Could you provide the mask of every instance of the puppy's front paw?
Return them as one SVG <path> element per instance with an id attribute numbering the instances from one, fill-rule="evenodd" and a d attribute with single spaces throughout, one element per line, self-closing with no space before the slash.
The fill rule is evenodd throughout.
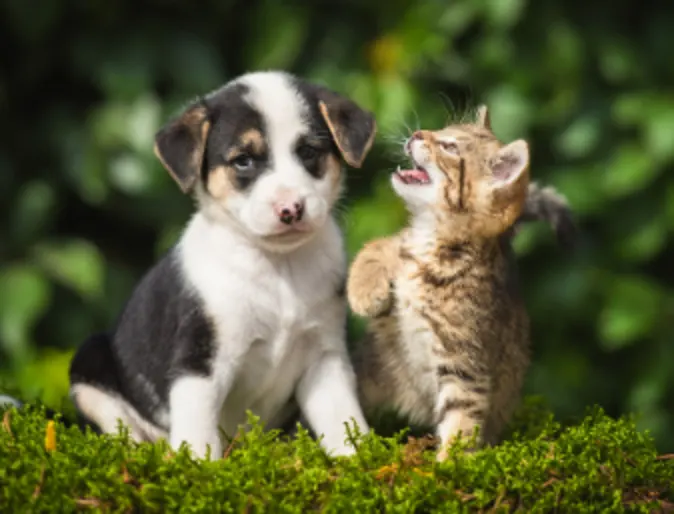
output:
<path id="1" fill-rule="evenodd" d="M 391 309 L 393 302 L 392 286 L 388 280 L 383 275 L 370 280 L 364 280 L 357 284 L 349 284 L 348 298 L 352 311 L 359 316 L 372 318 L 380 315 Z"/>

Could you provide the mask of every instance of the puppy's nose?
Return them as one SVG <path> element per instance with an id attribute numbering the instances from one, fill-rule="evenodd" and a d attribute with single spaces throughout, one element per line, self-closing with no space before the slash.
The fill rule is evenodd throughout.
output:
<path id="1" fill-rule="evenodd" d="M 304 213 L 304 203 L 301 199 L 291 202 L 286 201 L 274 203 L 274 210 L 280 221 L 285 224 L 289 225 L 302 220 Z"/>

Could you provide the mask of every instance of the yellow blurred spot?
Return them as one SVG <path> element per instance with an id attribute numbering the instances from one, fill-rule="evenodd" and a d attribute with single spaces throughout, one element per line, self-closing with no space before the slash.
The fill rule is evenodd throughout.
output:
<path id="1" fill-rule="evenodd" d="M 377 472 L 376 478 L 378 479 L 382 479 L 383 478 L 387 475 L 395 473 L 398 469 L 398 464 L 394 464 L 381 467 Z"/>
<path id="2" fill-rule="evenodd" d="M 56 450 L 56 435 L 55 422 L 51 419 L 47 424 L 46 430 L 45 441 L 45 449 L 50 452 Z"/>
<path id="3" fill-rule="evenodd" d="M 402 45 L 396 37 L 390 36 L 383 36 L 373 42 L 369 48 L 368 55 L 371 68 L 377 74 L 388 74 L 394 72 L 398 67 L 400 59 Z"/>
<path id="4" fill-rule="evenodd" d="M 414 467 L 413 470 L 414 472 L 420 475 L 429 477 L 432 476 L 432 473 L 423 471 L 418 468 Z"/>

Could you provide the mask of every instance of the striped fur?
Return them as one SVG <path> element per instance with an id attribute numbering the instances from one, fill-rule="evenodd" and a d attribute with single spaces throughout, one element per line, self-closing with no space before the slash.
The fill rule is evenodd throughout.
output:
<path id="1" fill-rule="evenodd" d="M 471 436 L 478 427 L 478 443 L 496 443 L 518 402 L 529 361 L 529 319 L 518 290 L 509 232 L 527 207 L 528 177 L 528 150 L 523 140 L 504 146 L 484 123 L 455 125 L 436 132 L 424 131 L 414 135 L 406 147 L 415 167 L 429 173 L 429 183 L 402 183 L 394 173 L 393 186 L 412 214 L 409 226 L 397 235 L 367 243 L 352 263 L 346 291 L 354 313 L 369 318 L 367 337 L 355 349 L 354 360 L 359 382 L 360 399 L 366 413 L 382 407 L 394 408 L 415 424 L 434 425 L 441 443 L 437 459 L 446 459 L 448 446 L 455 436 Z"/>

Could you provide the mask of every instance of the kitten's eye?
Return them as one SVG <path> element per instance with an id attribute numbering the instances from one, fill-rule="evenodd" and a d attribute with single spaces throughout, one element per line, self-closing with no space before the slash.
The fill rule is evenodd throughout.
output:
<path id="1" fill-rule="evenodd" d="M 241 154 L 230 161 L 232 165 L 236 167 L 240 171 L 246 170 L 252 167 L 253 163 L 253 159 L 250 155 L 246 154 Z"/>
<path id="2" fill-rule="evenodd" d="M 308 161 L 314 159 L 318 156 L 320 152 L 317 148 L 307 144 L 302 144 L 297 148 L 296 152 L 299 157 L 304 161 Z"/>
<path id="3" fill-rule="evenodd" d="M 459 154 L 459 150 L 458 146 L 455 142 L 447 141 L 441 141 L 440 143 L 440 147 L 446 152 L 450 154 L 457 155 Z"/>

